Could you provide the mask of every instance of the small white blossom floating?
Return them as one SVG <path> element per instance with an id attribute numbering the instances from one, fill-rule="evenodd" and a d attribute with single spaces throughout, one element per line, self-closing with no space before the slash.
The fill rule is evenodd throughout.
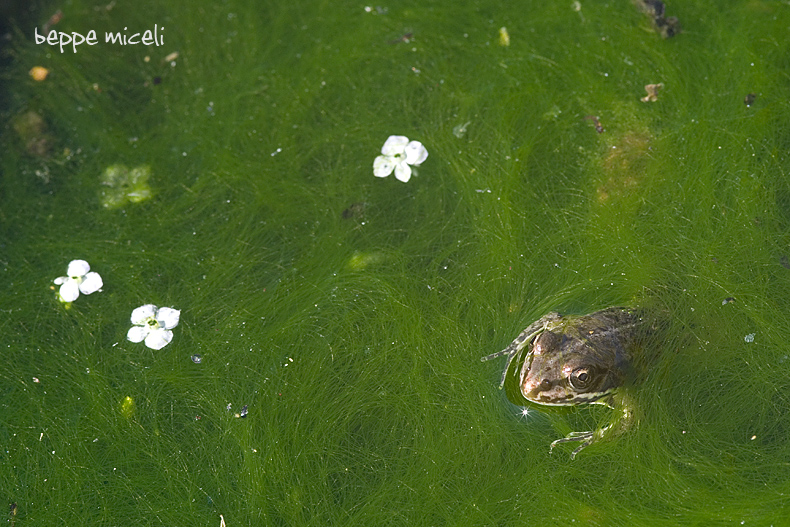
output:
<path id="1" fill-rule="evenodd" d="M 127 332 L 127 340 L 137 343 L 144 340 L 147 347 L 155 350 L 159 350 L 169 343 L 173 337 L 172 329 L 178 325 L 181 311 L 167 307 L 158 308 L 151 303 L 137 308 L 131 313 L 131 321 L 134 326 Z"/>
<path id="2" fill-rule="evenodd" d="M 376 157 L 373 164 L 374 174 L 377 177 L 385 177 L 391 174 L 394 170 L 396 178 L 403 182 L 408 182 L 412 174 L 412 166 L 416 167 L 426 160 L 428 153 L 425 147 L 418 141 L 410 141 L 406 136 L 397 136 L 393 135 L 388 138 L 381 149 L 382 155 Z"/>
<path id="3" fill-rule="evenodd" d="M 99 274 L 95 272 L 90 272 L 90 265 L 84 260 L 74 260 L 69 263 L 66 276 L 59 277 L 54 280 L 55 285 L 60 285 L 59 294 L 61 302 L 67 303 L 72 302 L 78 298 L 80 293 L 87 295 L 100 290 L 103 285 L 103 282 Z"/>

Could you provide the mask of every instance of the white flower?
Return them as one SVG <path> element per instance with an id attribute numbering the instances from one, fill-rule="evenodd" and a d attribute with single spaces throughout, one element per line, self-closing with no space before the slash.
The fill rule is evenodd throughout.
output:
<path id="1" fill-rule="evenodd" d="M 145 345 L 152 349 L 159 350 L 169 343 L 173 337 L 171 329 L 178 325 L 180 316 L 180 310 L 164 307 L 158 309 L 154 304 L 149 304 L 136 308 L 131 315 L 131 321 L 134 326 L 127 332 L 127 340 L 137 343 L 145 340 Z"/>
<path id="2" fill-rule="evenodd" d="M 412 170 L 411 166 L 419 166 L 428 157 L 428 153 L 424 146 L 418 141 L 410 141 L 406 136 L 393 136 L 388 137 L 381 150 L 382 154 L 376 158 L 373 163 L 374 175 L 377 177 L 386 177 L 394 171 L 397 179 L 403 182 L 408 182 L 412 174 Z"/>
<path id="3" fill-rule="evenodd" d="M 55 285 L 61 285 L 59 292 L 60 298 L 62 302 L 72 302 L 78 298 L 80 292 L 87 295 L 100 290 L 103 285 L 103 282 L 99 274 L 95 272 L 90 272 L 90 265 L 84 260 L 74 260 L 69 263 L 67 271 L 67 276 L 59 277 L 54 280 Z"/>

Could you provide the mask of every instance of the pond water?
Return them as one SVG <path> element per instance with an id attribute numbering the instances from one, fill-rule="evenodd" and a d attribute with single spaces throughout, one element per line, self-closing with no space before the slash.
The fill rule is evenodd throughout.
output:
<path id="1" fill-rule="evenodd" d="M 72 2 L 43 8 L 33 24 L 68 36 L 97 34 L 97 43 L 75 48 L 36 42 L 32 24 L 10 32 L 0 147 L 0 350 L 0 501 L 9 505 L 11 525 L 409 525 L 782 525 L 790 502 L 788 313 L 790 309 L 790 109 L 786 37 L 790 8 L 778 2 L 670 2 L 664 14 L 679 18 L 681 33 L 664 39 L 667 28 L 629 2 L 404 2 L 368 6 L 351 2 Z M 551 311 L 581 314 L 616 305 L 658 306 L 667 315 L 665 332 L 632 394 L 636 422 L 624 433 L 586 448 L 573 461 L 567 444 L 549 451 L 550 441 L 608 418 L 603 406 L 561 410 L 513 405 L 498 387 L 503 363 L 479 360 L 507 346 L 524 327 Z M 393 134 L 420 142 L 429 154 L 406 181 L 374 175 L 374 161 Z M 79 258 L 103 278 L 101 290 L 62 303 L 55 282 Z M 179 310 L 136 319 L 154 347 L 127 339 L 134 309 L 147 304 Z M 105 33 L 143 33 L 156 30 L 162 45 L 105 42 Z M 37 66 L 47 71 L 42 81 L 29 73 Z"/>

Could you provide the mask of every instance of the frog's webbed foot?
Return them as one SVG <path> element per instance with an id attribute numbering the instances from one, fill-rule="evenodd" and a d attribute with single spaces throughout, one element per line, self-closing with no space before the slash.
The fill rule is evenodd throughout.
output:
<path id="1" fill-rule="evenodd" d="M 557 439 L 550 444 L 550 453 L 552 452 L 554 447 L 559 444 L 571 442 L 578 442 L 580 443 L 578 447 L 572 451 L 571 456 L 572 461 L 579 452 L 597 440 L 603 438 L 606 433 L 613 425 L 607 425 L 607 426 L 595 431 L 577 432 L 571 432 L 564 438 Z"/>
<path id="2" fill-rule="evenodd" d="M 557 439 L 550 444 L 550 454 L 556 445 L 569 442 L 580 442 L 579 446 L 571 452 L 571 459 L 573 460 L 578 453 L 593 442 L 595 438 L 595 432 L 590 431 L 586 432 L 573 432 L 564 438 Z"/>
<path id="3" fill-rule="evenodd" d="M 524 330 L 512 341 L 510 345 L 503 350 L 481 358 L 481 361 L 486 361 L 506 355 L 508 356 L 508 361 L 504 368 L 500 385 L 501 389 L 504 385 L 507 372 L 512 362 L 528 345 L 536 336 L 549 327 L 551 323 L 561 318 L 558 312 L 551 312 L 529 326 Z"/>

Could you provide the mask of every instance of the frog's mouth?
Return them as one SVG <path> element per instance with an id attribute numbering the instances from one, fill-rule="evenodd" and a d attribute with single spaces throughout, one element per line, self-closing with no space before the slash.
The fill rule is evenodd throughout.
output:
<path id="1" fill-rule="evenodd" d="M 526 399 L 537 404 L 555 406 L 566 406 L 595 403 L 613 393 L 614 389 L 603 391 L 579 392 L 574 390 L 568 383 L 566 379 L 553 382 L 547 379 L 539 380 L 541 381 L 526 379 L 522 385 L 522 393 Z"/>

